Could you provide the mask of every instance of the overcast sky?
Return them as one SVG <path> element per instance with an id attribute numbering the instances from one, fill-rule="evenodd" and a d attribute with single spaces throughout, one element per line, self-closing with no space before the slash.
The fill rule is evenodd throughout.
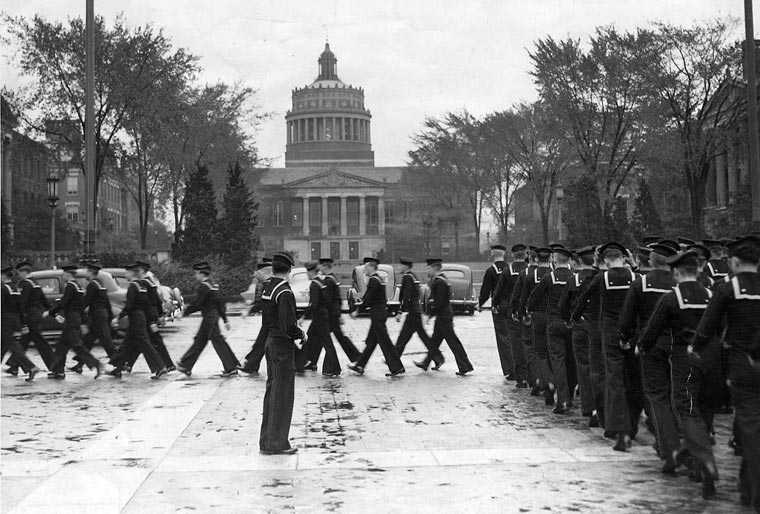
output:
<path id="1" fill-rule="evenodd" d="M 261 1 L 249 0 L 95 0 L 95 11 L 110 20 L 122 11 L 130 25 L 153 24 L 164 29 L 175 45 L 184 47 L 201 57 L 204 81 L 240 81 L 258 90 L 258 103 L 274 117 L 262 126 L 257 140 L 261 155 L 273 159 L 274 165 L 283 165 L 285 146 L 284 114 L 290 106 L 291 89 L 311 83 L 317 76 L 317 60 L 327 37 L 338 60 L 338 74 L 344 82 L 365 88 L 366 105 L 372 112 L 372 136 L 377 166 L 404 165 L 411 135 L 419 129 L 425 117 L 465 108 L 478 115 L 508 107 L 521 100 L 531 100 L 536 96 L 530 76 L 527 50 L 537 38 L 546 36 L 586 38 L 597 25 L 613 24 L 627 30 L 654 20 L 686 23 L 721 16 L 743 17 L 742 0 L 388 0 L 378 1 L 342 0 Z M 84 15 L 85 0 L 4 0 L 1 8 L 10 15 L 40 13 L 53 20 Z M 14 86 L 14 70 L 3 59 L 2 83 Z"/>

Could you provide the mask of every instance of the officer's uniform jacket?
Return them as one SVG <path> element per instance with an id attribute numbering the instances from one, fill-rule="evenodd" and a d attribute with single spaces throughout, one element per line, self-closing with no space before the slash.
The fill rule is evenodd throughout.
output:
<path id="1" fill-rule="evenodd" d="M 482 307 L 489 299 L 493 299 L 493 297 L 503 271 L 507 264 L 503 261 L 495 261 L 485 272 L 479 295 L 479 306 Z M 493 305 L 493 300 L 492 301 L 492 307 Z"/>
<path id="2" fill-rule="evenodd" d="M 699 322 L 709 305 L 712 292 L 696 281 L 678 283 L 671 291 L 661 295 L 647 323 L 639 335 L 638 342 L 639 347 L 645 351 L 650 350 L 661 336 L 669 337 L 673 345 L 688 345 Z"/>
<path id="3" fill-rule="evenodd" d="M 63 312 L 64 317 L 68 317 L 73 314 L 78 315 L 80 318 L 84 316 L 84 291 L 74 279 L 68 281 L 65 287 L 63 296 L 57 305 L 50 310 L 50 314 L 54 316 L 61 312 Z"/>
<path id="4" fill-rule="evenodd" d="M 329 309 L 331 299 L 327 297 L 327 287 L 318 276 L 311 280 L 309 291 L 309 304 L 304 313 L 304 317 L 307 319 L 327 320 Z"/>
<path id="5" fill-rule="evenodd" d="M 212 283 L 208 278 L 199 283 L 196 289 L 196 296 L 192 303 L 185 309 L 185 316 L 200 311 L 203 316 L 218 314 L 226 324 L 227 320 L 226 311 L 226 305 L 222 297 L 218 284 Z"/>
<path id="6" fill-rule="evenodd" d="M 451 284 L 445 275 L 442 272 L 435 275 L 431 283 L 431 293 L 428 302 L 428 311 L 431 316 L 437 316 L 443 318 L 453 318 L 453 310 L 451 304 Z"/>
<path id="7" fill-rule="evenodd" d="M 567 284 L 573 277 L 572 271 L 568 268 L 560 267 L 543 276 L 541 280 L 531 293 L 526 307 L 527 311 L 534 312 L 544 312 L 549 316 L 555 318 L 560 318 L 559 307 L 560 298 Z"/>
<path id="8" fill-rule="evenodd" d="M 714 295 L 698 327 L 693 343 L 695 352 L 706 345 L 709 337 L 718 332 L 722 327 L 725 319 L 726 328 L 725 341 L 732 349 L 749 355 L 754 359 L 760 359 L 760 273 L 743 272 L 735 275 L 729 281 L 719 285 L 715 288 Z"/>
<path id="9" fill-rule="evenodd" d="M 648 273 L 635 280 L 628 290 L 620 317 L 620 339 L 626 342 L 631 341 L 637 332 L 643 328 L 654 310 L 660 297 L 664 294 L 672 291 L 675 283 L 669 270 L 653 269 Z"/>
<path id="10" fill-rule="evenodd" d="M 280 339 L 297 340 L 303 338 L 303 331 L 297 326 L 297 318 L 295 297 L 287 281 L 282 278 L 273 276 L 267 283 L 262 293 L 263 307 L 265 313 L 263 318 L 266 322 L 269 337 Z"/>
<path id="11" fill-rule="evenodd" d="M 422 311 L 420 300 L 420 283 L 417 277 L 412 271 L 408 270 L 402 274 L 402 280 L 400 292 L 400 297 L 401 311 L 410 313 L 411 314 L 420 314 Z"/>

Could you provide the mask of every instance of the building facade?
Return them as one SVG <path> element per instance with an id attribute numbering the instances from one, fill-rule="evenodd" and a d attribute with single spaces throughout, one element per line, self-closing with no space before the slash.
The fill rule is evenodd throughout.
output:
<path id="1" fill-rule="evenodd" d="M 247 178 L 259 201 L 258 229 L 263 253 L 282 249 L 292 252 L 299 261 L 330 257 L 339 262 L 355 262 L 368 255 L 378 256 L 388 262 L 402 255 L 417 257 L 433 254 L 447 257 L 456 254 L 456 238 L 447 226 L 428 227 L 418 194 L 402 185 L 407 167 L 375 167 L 371 142 L 371 112 L 365 107 L 363 89 L 344 84 L 337 76 L 337 60 L 327 43 L 320 57 L 317 79 L 310 85 L 292 91 L 292 107 L 286 114 L 286 148 L 285 167 L 256 170 L 249 173 Z M 470 236 L 460 236 L 459 245 L 464 245 Z"/>

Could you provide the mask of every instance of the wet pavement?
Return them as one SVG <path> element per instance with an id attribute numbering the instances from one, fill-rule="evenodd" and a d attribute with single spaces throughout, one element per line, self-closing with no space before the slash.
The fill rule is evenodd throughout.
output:
<path id="1" fill-rule="evenodd" d="M 313 371 L 297 377 L 291 443 L 301 449 L 296 456 L 261 456 L 257 448 L 266 373 L 222 380 L 220 363 L 209 344 L 189 380 L 175 373 L 164 380 L 152 381 L 143 360 L 124 379 L 68 374 L 65 381 L 49 381 L 42 375 L 32 384 L 7 376 L 2 378 L 1 512 L 11 513 L 344 512 L 645 512 L 726 513 L 749 512 L 739 507 L 736 486 L 739 460 L 727 446 L 732 416 L 718 415 L 716 452 L 721 473 L 717 500 L 703 501 L 683 470 L 675 477 L 664 477 L 652 448 L 652 437 L 643 426 L 629 453 L 614 452 L 599 429 L 590 429 L 576 407 L 571 415 L 557 416 L 538 399 L 502 380 L 488 313 L 456 318 L 456 328 L 476 369 L 472 375 L 459 378 L 447 348 L 444 353 L 449 359 L 440 371 L 421 372 L 411 361 L 421 358 L 422 343 L 413 338 L 403 359 L 408 374 L 390 380 L 379 349 L 372 358 L 363 377 L 345 370 L 346 359 L 338 348 L 344 371 L 340 378 L 326 378 Z M 228 339 L 238 357 L 245 356 L 260 326 L 260 317 L 234 318 Z M 192 317 L 178 321 L 164 333 L 168 348 L 176 360 L 189 345 L 201 319 Z M 348 320 L 344 328 L 361 349 L 369 323 L 367 319 Z M 401 326 L 391 319 L 387 325 L 394 340 Z"/>

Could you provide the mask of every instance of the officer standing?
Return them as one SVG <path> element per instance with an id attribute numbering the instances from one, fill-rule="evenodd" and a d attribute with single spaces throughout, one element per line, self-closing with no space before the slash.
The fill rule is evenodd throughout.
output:
<path id="1" fill-rule="evenodd" d="M 29 374 L 26 381 L 32 381 L 39 370 L 26 355 L 23 349 L 13 332 L 21 328 L 21 321 L 19 303 L 20 292 L 12 285 L 13 271 L 13 267 L 6 267 L 1 270 L 2 276 L 2 299 L 1 303 L 2 317 L 2 323 L 0 327 L 2 335 L 1 344 L 2 348 L 0 357 L 4 357 L 6 353 L 11 352 L 12 356 L 17 364 L 24 372 Z"/>
<path id="2" fill-rule="evenodd" d="M 491 246 L 491 256 L 493 263 L 485 272 L 480 290 L 478 304 L 478 311 L 482 312 L 483 305 L 491 299 L 491 312 L 497 348 L 502 372 L 506 380 L 515 380 L 515 374 L 513 357 L 509 344 L 509 337 L 508 316 L 500 312 L 494 301 L 494 295 L 503 271 L 506 266 L 505 259 L 506 246 L 500 244 Z"/>
<path id="3" fill-rule="evenodd" d="M 725 340 L 729 347 L 729 376 L 732 398 L 735 410 L 735 421 L 737 434 L 743 446 L 743 459 L 739 480 L 742 503 L 760 512 L 760 363 L 760 293 L 760 274 L 757 269 L 760 262 L 760 241 L 748 238 L 734 243 L 729 247 L 732 279 L 715 287 L 714 294 L 697 329 L 693 342 L 693 351 L 698 354 L 703 351 L 710 337 L 721 330 L 725 320 Z"/>
<path id="4" fill-rule="evenodd" d="M 326 350 L 322 368 L 322 376 L 335 377 L 340 375 L 341 369 L 337 354 L 330 335 L 329 324 L 329 311 L 330 299 L 327 295 L 327 288 L 319 277 L 318 264 L 315 260 L 304 264 L 310 281 L 309 296 L 309 304 L 304 313 L 302 319 L 311 320 L 307 333 L 308 340 L 296 357 L 296 370 L 312 367 L 316 369 L 321 350 Z M 303 322 L 299 319 L 299 325 Z"/>
<path id="5" fill-rule="evenodd" d="M 226 314 L 226 306 L 218 286 L 219 285 L 210 281 L 211 267 L 206 261 L 194 264 L 195 277 L 198 282 L 195 299 L 185 310 L 184 316 L 200 311 L 202 315 L 202 321 L 192 344 L 176 365 L 177 370 L 189 377 L 202 351 L 210 340 L 223 365 L 222 377 L 232 377 L 238 374 L 239 361 L 235 356 L 219 329 L 219 319 L 221 318 L 225 325 L 226 330 L 231 330 Z"/>
<path id="6" fill-rule="evenodd" d="M 369 311 L 371 322 L 365 348 L 357 362 L 348 366 L 353 371 L 361 375 L 377 345 L 379 344 L 389 370 L 386 376 L 393 377 L 405 373 L 405 369 L 394 346 L 389 337 L 386 324 L 387 316 L 387 301 L 385 283 L 377 271 L 379 260 L 374 257 L 365 257 L 364 262 L 364 272 L 367 279 L 367 288 L 358 310 Z M 351 316 L 355 317 L 358 313 L 354 311 Z"/>
<path id="7" fill-rule="evenodd" d="M 514 367 L 514 376 L 516 388 L 528 388 L 528 376 L 526 358 L 521 336 L 522 324 L 515 319 L 511 307 L 511 297 L 519 281 L 520 276 L 527 267 L 527 247 L 521 243 L 511 246 L 512 262 L 508 263 L 502 271 L 499 281 L 493 294 L 492 305 L 492 312 L 495 308 L 499 315 L 507 317 L 508 337 L 508 350 L 511 354 Z"/>
<path id="8" fill-rule="evenodd" d="M 628 289 L 637 278 L 637 274 L 630 268 L 629 255 L 625 247 L 616 242 L 609 242 L 601 247 L 599 251 L 608 269 L 595 277 L 588 290 L 583 290 L 573 313 L 573 321 L 578 320 L 593 292 L 599 294 L 601 311 L 600 330 L 602 338 L 605 372 L 605 434 L 617 438 L 613 449 L 617 451 L 626 451 L 630 446 L 633 425 L 626 397 L 625 372 L 626 360 L 634 350 L 621 347 L 619 330 L 620 316 Z"/>
<path id="9" fill-rule="evenodd" d="M 430 339 L 424 329 L 422 319 L 422 308 L 420 298 L 420 282 L 412 270 L 413 266 L 413 260 L 401 256 L 399 261 L 402 266 L 402 281 L 400 291 L 400 310 L 397 316 L 397 321 L 401 321 L 402 311 L 407 313 L 395 346 L 399 356 L 403 355 L 406 346 L 412 336 L 416 333 L 428 351 L 430 351 Z M 443 355 L 438 351 L 433 353 L 434 370 L 439 369 L 445 361 Z"/>
<path id="10" fill-rule="evenodd" d="M 660 336 L 646 339 L 646 346 L 639 346 L 639 374 L 631 373 L 629 381 L 633 381 L 634 377 L 640 377 L 636 382 L 643 384 L 643 392 L 649 407 L 649 414 L 652 421 L 659 457 L 665 461 L 663 473 L 671 473 L 675 471 L 675 462 L 672 458 L 673 454 L 679 447 L 680 443 L 671 402 L 671 368 L 672 342 L 670 334 L 660 334 Z M 626 344 L 634 343 L 652 315 L 659 300 L 663 295 L 672 291 L 676 285 L 667 260 L 678 253 L 670 246 L 652 243 L 649 247 L 649 257 L 650 271 L 633 282 L 627 293 L 620 319 L 620 341 Z M 632 423 L 637 424 L 640 412 L 638 400 L 629 395 L 628 401 Z M 629 383 L 628 391 L 635 385 Z"/>
<path id="11" fill-rule="evenodd" d="M 261 312 L 262 318 L 261 327 L 251 349 L 244 359 L 245 364 L 238 369 L 249 374 L 257 374 L 259 371 L 260 364 L 265 355 L 265 347 L 268 334 L 268 323 L 265 318 L 267 311 L 264 307 L 264 302 L 261 297 L 263 291 L 272 277 L 272 258 L 263 258 L 263 262 L 257 265 L 257 271 L 254 276 L 255 286 L 255 297 L 247 314 L 250 315 Z"/>
<path id="12" fill-rule="evenodd" d="M 350 339 L 343 333 L 342 328 L 343 323 L 341 313 L 342 299 L 340 293 L 340 283 L 336 276 L 332 273 L 334 261 L 330 258 L 322 258 L 318 260 L 323 283 L 327 286 L 327 295 L 331 300 L 329 314 L 329 325 L 331 333 L 334 334 L 339 344 L 348 358 L 350 362 L 357 362 L 361 356 L 361 353 Z"/>
<path id="13" fill-rule="evenodd" d="M 551 369 L 547 338 L 546 337 L 547 320 L 546 313 L 546 299 L 542 298 L 540 302 L 531 305 L 532 310 L 528 309 L 528 300 L 534 288 L 538 286 L 542 279 L 552 271 L 550 259 L 553 252 L 550 248 L 545 247 L 536 249 L 537 267 L 525 277 L 522 286 L 520 304 L 521 310 L 527 314 L 524 322 L 530 323 L 532 345 L 536 360 L 536 367 L 538 371 L 539 382 L 537 387 L 544 392 L 546 405 L 555 405 L 554 394 L 555 389 L 554 380 Z"/>
<path id="14" fill-rule="evenodd" d="M 532 292 L 527 304 L 527 310 L 536 312 L 537 306 L 544 305 L 542 314 L 546 315 L 546 330 L 545 335 L 548 345 L 551 367 L 548 371 L 550 377 L 548 382 L 550 390 L 556 387 L 557 397 L 556 406 L 553 412 L 557 414 L 563 414 L 568 412 L 572 403 L 572 393 L 574 386 L 570 387 L 566 362 L 568 352 L 572 353 L 572 331 L 560 317 L 559 306 L 560 299 L 567 283 L 573 275 L 570 269 L 570 261 L 572 253 L 565 249 L 557 247 L 554 251 L 555 269 L 543 277 L 540 282 Z"/>
<path id="15" fill-rule="evenodd" d="M 33 266 L 27 260 L 16 264 L 16 269 L 20 279 L 18 286 L 20 302 L 19 306 L 21 321 L 21 336 L 20 343 L 23 350 L 27 350 L 30 343 L 34 343 L 35 347 L 46 366 L 51 369 L 53 357 L 53 350 L 42 335 L 42 323 L 43 313 L 49 311 L 50 305 L 43 292 L 41 287 L 28 278 Z M 11 374 L 17 374 L 18 367 L 15 363 L 15 359 L 11 357 L 9 361 Z"/>
<path id="16" fill-rule="evenodd" d="M 288 274 L 294 263 L 292 257 L 285 252 L 273 254 L 272 267 L 273 275 L 266 285 L 262 293 L 263 307 L 267 312 L 265 316 L 268 326 L 268 335 L 266 345 L 267 373 L 266 390 L 263 403 L 263 414 L 259 442 L 261 454 L 280 454 L 291 455 L 297 452 L 297 448 L 291 447 L 289 440 L 289 431 L 292 418 L 295 383 L 295 371 L 294 364 L 296 347 L 295 340 L 301 340 L 303 344 L 308 342 L 308 336 L 297 326 L 296 302 L 292 291 L 287 281 Z"/>
<path id="17" fill-rule="evenodd" d="M 665 261 L 672 267 L 677 286 L 661 296 L 639 338 L 640 348 L 656 348 L 662 345 L 663 336 L 671 341 L 672 382 L 670 395 L 688 451 L 697 464 L 702 478 L 702 494 L 705 499 L 713 498 L 716 494 L 714 482 L 718 477 L 718 471 L 700 404 L 701 391 L 705 385 L 705 369 L 701 359 L 688 359 L 687 347 L 698 324 L 710 301 L 711 292 L 697 281 L 698 257 L 694 252 L 688 251 L 682 254 L 671 255 Z M 663 472 L 674 473 L 678 464 L 680 442 L 676 428 L 672 426 L 675 446 L 660 447 L 668 452 Z"/>
<path id="18" fill-rule="evenodd" d="M 74 278 L 78 267 L 71 265 L 62 267 L 63 273 L 62 280 L 66 282 L 63 296 L 57 305 L 49 311 L 49 315 L 55 316 L 57 320 L 63 324 L 62 335 L 56 347 L 53 360 L 48 378 L 55 379 L 64 379 L 66 358 L 69 350 L 74 350 L 80 361 L 91 369 L 95 368 L 96 373 L 94 378 L 98 378 L 102 372 L 102 364 L 84 347 L 80 331 L 83 323 L 84 297 L 84 292 Z"/>
<path id="19" fill-rule="evenodd" d="M 115 368 L 107 374 L 120 378 L 124 369 L 129 363 L 133 363 L 141 352 L 150 370 L 154 374 L 150 379 L 158 379 L 167 373 L 166 368 L 156 350 L 150 342 L 147 330 L 147 317 L 146 312 L 148 308 L 147 290 L 143 286 L 139 279 L 140 264 L 134 263 L 126 266 L 127 277 L 130 282 L 127 291 L 125 306 L 119 314 L 118 320 L 113 320 L 111 325 L 116 326 L 119 320 L 127 316 L 129 323 L 123 344 L 110 360 L 110 364 Z"/>
<path id="20" fill-rule="evenodd" d="M 107 290 L 98 277 L 101 267 L 96 261 L 86 261 L 85 266 L 86 275 L 89 281 L 85 290 L 84 301 L 84 307 L 87 312 L 87 324 L 88 330 L 83 339 L 85 348 L 90 351 L 93 347 L 98 340 L 110 359 L 117 352 L 111 337 L 111 321 L 114 316 L 112 312 L 110 300 L 107 294 Z M 83 364 L 79 356 L 75 356 L 76 365 L 68 369 L 79 374 L 82 374 Z"/>
<path id="21" fill-rule="evenodd" d="M 582 415 L 589 418 L 589 427 L 599 427 L 599 420 L 594 398 L 591 376 L 590 347 L 589 338 L 590 326 L 594 324 L 590 312 L 584 312 L 584 316 L 575 324 L 571 323 L 572 308 L 579 294 L 582 283 L 588 278 L 595 275 L 597 271 L 593 268 L 595 247 L 589 246 L 576 250 L 575 255 L 577 257 L 576 272 L 566 283 L 559 301 L 558 308 L 559 317 L 564 324 L 572 329 L 572 344 L 580 395 L 581 411 Z"/>
<path id="22" fill-rule="evenodd" d="M 435 317 L 435 321 L 430 350 L 422 362 L 415 362 L 415 365 L 426 371 L 433 359 L 434 352 L 439 350 L 441 343 L 445 340 L 453 354 L 458 368 L 457 375 L 464 376 L 474 369 L 461 342 L 454 331 L 453 318 L 453 310 L 450 302 L 451 294 L 451 284 L 442 272 L 442 259 L 436 258 L 427 259 L 428 271 L 431 281 L 431 292 L 429 302 L 428 311 L 431 317 Z"/>

